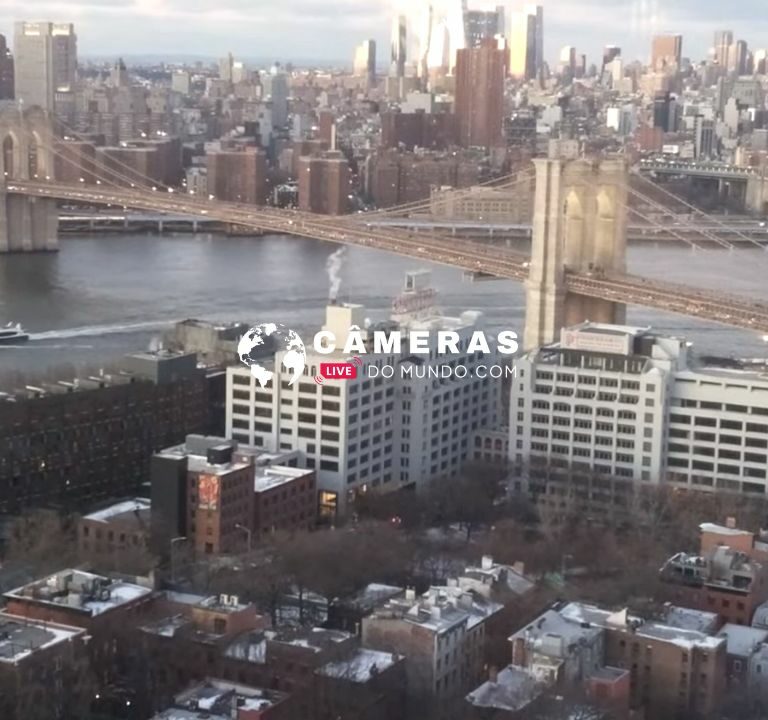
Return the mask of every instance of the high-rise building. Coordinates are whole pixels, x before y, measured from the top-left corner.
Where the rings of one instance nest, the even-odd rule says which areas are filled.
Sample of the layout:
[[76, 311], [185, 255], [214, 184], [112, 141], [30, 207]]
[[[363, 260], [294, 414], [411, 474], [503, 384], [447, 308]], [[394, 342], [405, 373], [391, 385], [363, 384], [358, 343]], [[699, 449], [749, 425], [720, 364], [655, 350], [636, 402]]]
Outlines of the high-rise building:
[[681, 66], [682, 40], [682, 35], [676, 34], [667, 34], [653, 36], [652, 43], [651, 68], [656, 72], [675, 72], [679, 70]]
[[37, 105], [49, 112], [54, 112], [65, 120], [71, 121], [74, 115], [77, 66], [77, 38], [72, 23], [33, 22], [17, 22], [15, 26], [15, 99], [23, 101], [25, 106]]
[[510, 57], [509, 72], [513, 77], [525, 80], [533, 79], [543, 66], [543, 7], [536, 5], [526, 5], [523, 11], [512, 14], [509, 38]]
[[219, 60], [219, 78], [226, 83], [231, 83], [232, 81], [234, 59], [231, 52]]
[[14, 61], [4, 35], [0, 34], [0, 100], [10, 99], [14, 99]]
[[319, 155], [300, 157], [298, 167], [299, 205], [301, 210], [326, 215], [336, 215], [345, 214], [349, 210], [350, 178], [349, 165], [345, 156], [339, 151], [329, 151]]
[[748, 46], [745, 40], [738, 40], [730, 46], [729, 50], [727, 67], [728, 71], [739, 75], [743, 75], [747, 74], [748, 60]]
[[713, 55], [714, 62], [723, 68], [727, 68], [730, 48], [733, 43], [733, 31], [719, 31], [715, 32], [714, 40]]
[[458, 124], [460, 144], [465, 147], [495, 147], [501, 143], [504, 108], [504, 80], [506, 72], [505, 51], [498, 49], [496, 40], [492, 38], [484, 40], [480, 48], [470, 48], [459, 50], [457, 54], [455, 106]]
[[354, 75], [367, 78], [368, 82], [371, 83], [375, 81], [376, 73], [376, 44], [375, 40], [366, 40], [356, 48], [353, 66]]
[[[323, 329], [334, 334], [337, 348], [332, 354], [320, 354], [308, 349], [304, 374], [295, 385], [288, 384], [292, 377], [282, 364], [282, 352], [275, 355], [273, 379], [262, 389], [245, 366], [227, 368], [227, 434], [238, 440], [271, 451], [301, 450], [309, 466], [317, 471], [319, 513], [327, 519], [346, 511], [347, 503], [368, 490], [385, 492], [403, 489], [426, 489], [431, 481], [457, 475], [471, 452], [470, 437], [476, 430], [495, 426], [500, 413], [500, 384], [474, 370], [478, 365], [493, 366], [498, 356], [495, 348], [481, 359], [477, 354], [451, 355], [450, 362], [466, 366], [468, 372], [456, 375], [450, 382], [434, 382], [433, 375], [449, 358], [436, 352], [439, 329], [456, 332], [463, 354], [474, 332], [480, 329], [478, 317], [472, 312], [454, 318], [441, 316], [434, 308], [429, 272], [407, 273], [405, 291], [393, 306], [392, 318], [360, 332], [370, 352], [360, 355], [362, 362], [355, 378], [342, 382], [326, 382], [320, 385], [315, 382], [321, 363], [348, 360], [342, 349], [353, 326], [366, 327], [366, 310], [362, 305], [329, 304]], [[369, 330], [402, 331], [402, 345], [385, 354], [372, 352]], [[408, 334], [429, 330], [431, 353], [415, 357], [408, 352]], [[399, 369], [394, 373], [374, 372], [383, 365]], [[402, 365], [414, 364], [414, 373], [400, 373]]]
[[768, 384], [762, 370], [733, 360], [695, 356], [684, 338], [664, 336], [647, 329], [588, 323], [563, 329], [559, 341], [517, 360], [518, 379], [511, 386], [510, 459], [530, 467], [534, 485], [555, 473], [630, 480], [705, 491], [729, 491], [765, 496], [768, 492]]
[[271, 69], [269, 73], [261, 73], [260, 78], [262, 89], [262, 99], [271, 103], [272, 111], [272, 126], [275, 128], [284, 128], [287, 122], [289, 111], [289, 94], [288, 77], [279, 64], [275, 64]]
[[418, 48], [416, 59], [418, 66], [418, 74], [423, 78], [430, 77], [430, 71], [450, 72], [455, 62], [456, 52], [466, 46], [464, 17], [462, 0], [430, 0], [432, 2], [412, 3], [413, 8], [409, 14], [409, 28], [414, 30], [414, 45]]
[[606, 67], [612, 63], [614, 59], [621, 56], [621, 48], [614, 45], [608, 45], [604, 47], [602, 59], [601, 74], [606, 71]]
[[704, 118], [702, 115], [697, 115], [694, 124], [694, 156], [696, 159], [707, 158], [712, 158], [714, 155], [716, 136], [715, 135], [715, 125], [713, 120]]
[[390, 76], [400, 78], [405, 76], [406, 63], [408, 58], [407, 51], [408, 34], [407, 23], [407, 16], [402, 14], [397, 14], [394, 18], [393, 22], [391, 40], [391, 49]]
[[565, 46], [560, 50], [559, 65], [560, 74], [570, 74], [572, 77], [576, 70], [577, 61], [576, 48], [573, 46]]
[[266, 197], [266, 179], [267, 173], [265, 152], [259, 148], [247, 147], [248, 148], [226, 149], [210, 152], [206, 155], [207, 177], [207, 191], [219, 200], [245, 203], [264, 204]]
[[475, 48], [480, 47], [482, 41], [496, 36], [505, 34], [505, 11], [504, 7], [500, 5], [495, 10], [474, 10], [468, 9], [465, 14], [465, 29], [466, 43], [468, 48]]

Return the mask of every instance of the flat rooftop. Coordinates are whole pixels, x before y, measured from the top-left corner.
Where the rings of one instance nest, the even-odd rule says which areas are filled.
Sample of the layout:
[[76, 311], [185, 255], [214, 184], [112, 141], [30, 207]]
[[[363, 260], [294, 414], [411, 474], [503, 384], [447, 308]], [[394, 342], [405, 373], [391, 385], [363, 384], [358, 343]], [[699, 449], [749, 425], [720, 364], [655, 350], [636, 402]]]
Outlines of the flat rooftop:
[[150, 500], [145, 498], [135, 498], [133, 499], [120, 502], [98, 511], [88, 514], [83, 517], [84, 520], [107, 523], [122, 519], [127, 516], [139, 516], [144, 519], [148, 519], [151, 508]]
[[312, 474], [314, 470], [303, 468], [297, 468], [286, 466], [265, 466], [256, 468], [254, 483], [254, 492], [261, 492], [273, 489], [297, 479]]
[[116, 609], [141, 598], [149, 596], [153, 591], [145, 587], [77, 570], [64, 570], [5, 593], [6, 598], [63, 607], [92, 616], [96, 616]]
[[31, 655], [40, 650], [46, 649], [59, 643], [69, 641], [80, 635], [84, 635], [85, 630], [51, 623], [45, 623], [0, 612], [0, 663], [15, 663]]

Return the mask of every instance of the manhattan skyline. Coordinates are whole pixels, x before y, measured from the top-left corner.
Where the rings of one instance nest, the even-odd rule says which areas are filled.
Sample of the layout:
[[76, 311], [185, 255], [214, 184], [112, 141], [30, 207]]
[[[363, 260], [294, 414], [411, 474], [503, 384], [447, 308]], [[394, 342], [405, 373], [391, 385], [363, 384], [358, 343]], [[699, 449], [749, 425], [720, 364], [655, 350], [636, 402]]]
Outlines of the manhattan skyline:
[[[218, 2], [169, 0], [122, 2], [115, 0], [83, 0], [65, 4], [48, 0], [5, 0], [0, 32], [12, 38], [14, 21], [45, 19], [76, 23], [81, 57], [130, 55], [217, 57], [231, 50], [238, 57], [350, 64], [354, 47], [364, 39], [375, 39], [381, 48], [388, 47], [392, 14], [397, 4], [391, 0], [330, 0], [286, 0], [278, 6], [260, 9], [242, 0], [225, 0]], [[597, 61], [603, 45], [616, 44], [623, 48], [625, 58], [647, 61], [652, 34], [677, 31], [684, 35], [683, 55], [694, 60], [706, 58], [716, 30], [729, 29], [755, 47], [768, 46], [768, 23], [759, 0], [748, 0], [730, 8], [728, 21], [722, 20], [721, 7], [712, 0], [696, 3], [661, 3], [657, 0], [551, 0], [544, 4], [545, 30], [545, 60], [553, 65], [563, 45], [574, 45], [588, 56], [589, 63]], [[485, 8], [498, 3], [478, 0], [469, 7]], [[502, 3], [511, 10], [521, 8], [523, 3]]]

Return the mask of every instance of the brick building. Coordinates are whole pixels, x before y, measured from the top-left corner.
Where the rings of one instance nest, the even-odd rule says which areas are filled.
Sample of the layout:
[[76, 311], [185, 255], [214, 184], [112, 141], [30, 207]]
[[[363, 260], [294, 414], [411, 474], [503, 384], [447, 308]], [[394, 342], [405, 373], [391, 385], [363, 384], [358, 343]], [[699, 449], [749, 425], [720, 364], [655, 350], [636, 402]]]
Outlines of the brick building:
[[456, 115], [451, 113], [399, 112], [386, 112], [381, 115], [382, 131], [381, 148], [386, 149], [403, 149], [409, 151], [419, 148], [430, 150], [443, 150], [458, 144], [458, 128]]
[[0, 716], [5, 720], [26, 720], [32, 717], [84, 716], [89, 706], [94, 690], [89, 676], [86, 631], [81, 628], [46, 622], [37, 622], [24, 617], [4, 613], [0, 615]]
[[36, 621], [59, 624], [85, 629], [90, 637], [88, 648], [91, 665], [98, 681], [104, 683], [113, 679], [119, 671], [120, 659], [129, 652], [132, 639], [129, 630], [151, 611], [155, 598], [153, 591], [143, 586], [81, 571], [67, 569], [20, 587], [4, 594], [7, 613]]
[[79, 558], [101, 569], [106, 567], [123, 572], [147, 572], [149, 567], [136, 567], [147, 559], [147, 549], [149, 544], [151, 515], [149, 499], [136, 498], [111, 505], [98, 511], [87, 514], [79, 519], [77, 529]]
[[338, 215], [347, 213], [349, 209], [349, 196], [351, 192], [351, 183], [349, 165], [343, 154], [339, 152], [329, 151], [321, 155], [300, 157], [298, 165], [299, 208], [303, 211], [326, 215]]
[[455, 110], [458, 122], [459, 140], [463, 147], [479, 147], [490, 148], [502, 145], [502, 128], [504, 113], [504, 83], [507, 69], [506, 52], [498, 47], [498, 43], [493, 37], [483, 41], [480, 47], [459, 49], [457, 53], [456, 64], [456, 77]]
[[26, 508], [43, 507], [76, 508], [135, 493], [149, 477], [151, 453], [179, 441], [189, 433], [205, 431], [208, 424], [208, 385], [205, 372], [198, 369], [195, 354], [138, 353], [124, 359], [119, 372], [26, 388], [14, 393], [0, 393], [0, 513], [16, 513]]
[[434, 187], [445, 187], [462, 188], [477, 184], [479, 177], [479, 167], [477, 161], [462, 153], [454, 154], [430, 152], [411, 153], [394, 151], [383, 151], [370, 156], [366, 164], [366, 184], [367, 194], [378, 207], [383, 208], [405, 203], [428, 199]]
[[317, 504], [315, 471], [287, 466], [270, 466], [257, 468], [255, 472], [252, 529], [255, 538], [279, 531], [309, 530], [315, 527]]
[[267, 193], [267, 173], [266, 154], [260, 148], [250, 147], [223, 149], [207, 153], [206, 157], [207, 177], [207, 192], [220, 200], [256, 204], [264, 204]]
[[718, 613], [725, 622], [740, 625], [750, 625], [756, 608], [768, 599], [768, 544], [750, 533], [734, 528], [704, 522], [701, 526], [700, 554], [677, 553], [666, 562], [660, 573], [663, 591], [666, 599], [688, 607]]

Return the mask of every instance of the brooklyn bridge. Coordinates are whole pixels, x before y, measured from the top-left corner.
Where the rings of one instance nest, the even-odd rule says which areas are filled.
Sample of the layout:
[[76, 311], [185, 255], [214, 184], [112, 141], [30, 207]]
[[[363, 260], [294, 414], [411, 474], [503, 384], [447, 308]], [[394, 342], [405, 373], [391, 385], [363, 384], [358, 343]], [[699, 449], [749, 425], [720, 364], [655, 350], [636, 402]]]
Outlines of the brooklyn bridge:
[[[34, 107], [23, 112], [13, 109], [0, 113], [0, 168], [3, 180], [0, 190], [0, 252], [53, 249], [57, 246], [57, 203], [118, 207], [153, 212], [204, 217], [253, 230], [379, 249], [488, 276], [525, 282], [527, 290], [526, 348], [550, 342], [559, 327], [586, 319], [607, 322], [623, 322], [625, 304], [639, 305], [768, 334], [768, 301], [755, 299], [632, 275], [626, 268], [626, 229], [630, 189], [629, 170], [623, 158], [566, 158], [555, 153], [534, 161], [535, 189], [531, 256], [498, 245], [434, 232], [416, 232], [413, 228], [388, 226], [372, 220], [412, 211], [418, 204], [381, 211], [338, 216], [323, 216], [299, 211], [221, 201], [146, 182], [138, 182], [113, 167], [96, 167], [96, 184], [68, 184], [55, 180], [53, 168], [57, 151], [50, 119]], [[732, 250], [728, 242], [713, 234], [712, 242]], [[683, 234], [685, 226], [674, 231]]]

